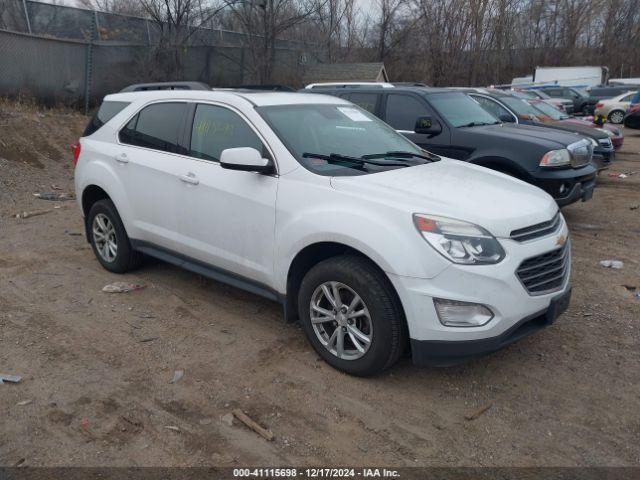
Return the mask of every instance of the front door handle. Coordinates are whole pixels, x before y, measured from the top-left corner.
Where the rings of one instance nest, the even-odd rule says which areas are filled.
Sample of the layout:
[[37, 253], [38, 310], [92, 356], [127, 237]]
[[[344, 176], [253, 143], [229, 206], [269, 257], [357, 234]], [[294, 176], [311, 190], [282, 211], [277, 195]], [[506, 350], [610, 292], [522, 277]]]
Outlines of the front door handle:
[[186, 183], [194, 185], [198, 185], [199, 181], [195, 174], [191, 172], [190, 172], [185, 175], [183, 175], [179, 176], [180, 180]]
[[122, 163], [124, 164], [129, 162], [129, 159], [126, 153], [120, 153], [115, 156], [115, 160], [120, 163]]

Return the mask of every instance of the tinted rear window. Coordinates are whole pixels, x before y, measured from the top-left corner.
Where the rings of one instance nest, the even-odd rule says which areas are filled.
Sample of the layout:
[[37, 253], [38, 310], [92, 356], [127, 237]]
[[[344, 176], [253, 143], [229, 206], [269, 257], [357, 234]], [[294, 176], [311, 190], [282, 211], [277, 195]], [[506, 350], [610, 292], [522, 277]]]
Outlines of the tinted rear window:
[[87, 126], [83, 134], [83, 137], [90, 136], [98, 130], [112, 118], [129, 105], [129, 102], [105, 101], [102, 104]]
[[179, 140], [186, 111], [186, 103], [168, 102], [153, 104], [146, 107], [133, 117], [119, 133], [119, 139], [123, 143], [173, 153], [186, 153], [186, 149], [181, 147]]

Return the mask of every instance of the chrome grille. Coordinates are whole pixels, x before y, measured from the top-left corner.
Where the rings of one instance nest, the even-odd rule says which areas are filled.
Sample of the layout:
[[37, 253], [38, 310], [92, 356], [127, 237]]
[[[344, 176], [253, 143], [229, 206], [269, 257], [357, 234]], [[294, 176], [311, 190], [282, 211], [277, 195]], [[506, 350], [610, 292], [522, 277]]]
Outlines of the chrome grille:
[[564, 246], [555, 250], [528, 259], [522, 262], [516, 272], [517, 276], [530, 295], [540, 295], [549, 293], [560, 290], [563, 286], [570, 270], [570, 245], [568, 241]]
[[593, 147], [592, 143], [587, 139], [583, 139], [579, 141], [569, 145], [566, 149], [570, 152], [571, 158], [571, 165], [574, 167], [580, 167], [586, 165], [591, 162], [592, 159]]
[[516, 241], [523, 242], [545, 236], [556, 232], [561, 227], [561, 219], [560, 212], [557, 212], [555, 216], [551, 220], [515, 230], [510, 233], [510, 238]]

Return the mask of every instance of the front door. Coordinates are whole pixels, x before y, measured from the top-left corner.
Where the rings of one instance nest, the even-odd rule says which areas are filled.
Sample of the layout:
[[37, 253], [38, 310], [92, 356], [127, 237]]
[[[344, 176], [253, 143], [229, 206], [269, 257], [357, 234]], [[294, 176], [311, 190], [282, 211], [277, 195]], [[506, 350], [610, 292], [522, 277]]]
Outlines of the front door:
[[451, 157], [450, 133], [447, 126], [442, 122], [442, 132], [436, 135], [419, 134], [414, 131], [417, 119], [420, 117], [429, 116], [433, 119], [439, 121], [438, 117], [433, 112], [422, 98], [409, 94], [399, 93], [387, 94], [384, 120], [395, 129], [413, 142], [426, 150], [435, 154]]
[[205, 104], [197, 104], [192, 122], [187, 122], [191, 132], [188, 156], [181, 159], [181, 176], [183, 180], [178, 221], [183, 245], [181, 249], [186, 255], [221, 269], [266, 285], [272, 285], [275, 227], [275, 207], [278, 182], [278, 176], [224, 169], [219, 164], [221, 152], [227, 148], [250, 147], [257, 149], [265, 156], [270, 155], [257, 133], [239, 113], [224, 106]]

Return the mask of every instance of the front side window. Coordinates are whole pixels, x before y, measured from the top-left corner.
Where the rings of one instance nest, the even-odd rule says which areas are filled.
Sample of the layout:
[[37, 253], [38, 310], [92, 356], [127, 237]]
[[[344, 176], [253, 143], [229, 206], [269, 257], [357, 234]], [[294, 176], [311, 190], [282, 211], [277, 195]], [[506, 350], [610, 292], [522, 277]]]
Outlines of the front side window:
[[492, 99], [480, 96], [472, 96], [478, 103], [496, 118], [500, 118], [506, 116], [512, 119], [512, 116], [509, 111], [497, 102]]
[[[412, 154], [426, 155], [426, 153], [372, 114], [356, 106], [348, 104], [301, 104], [257, 107], [257, 110], [291, 153], [304, 167], [318, 174], [330, 176], [363, 174], [423, 163], [420, 159], [411, 157]], [[334, 157], [343, 156], [359, 159], [367, 155], [376, 155], [375, 164], [360, 165], [355, 162]], [[406, 152], [408, 157], [387, 154], [388, 152]]]
[[431, 104], [438, 112], [443, 117], [454, 127], [462, 127], [484, 125], [490, 125], [500, 123], [495, 117], [479, 105], [476, 101], [466, 94], [455, 92], [431, 94], [429, 100]]
[[397, 130], [414, 131], [417, 119], [422, 116], [429, 116], [430, 113], [425, 105], [421, 101], [414, 97], [408, 95], [390, 94], [387, 99], [386, 114], [386, 122]]
[[521, 118], [525, 118], [538, 117], [542, 115], [541, 111], [534, 107], [525, 100], [513, 97], [506, 96], [500, 99], [505, 103], [511, 110], [515, 112], [517, 116]]
[[201, 104], [197, 106], [191, 132], [190, 155], [207, 160], [218, 161], [223, 150], [231, 148], [248, 147], [254, 148], [265, 155], [262, 142], [258, 136], [240, 116], [227, 108], [213, 105]]
[[186, 103], [173, 102], [151, 104], [135, 115], [119, 133], [119, 138], [122, 143], [148, 148], [171, 153], [186, 153], [180, 145], [179, 140], [186, 111]]

